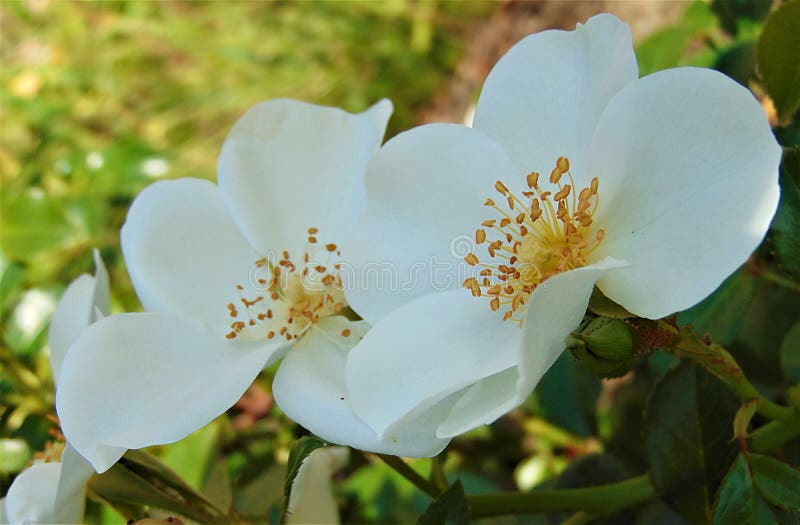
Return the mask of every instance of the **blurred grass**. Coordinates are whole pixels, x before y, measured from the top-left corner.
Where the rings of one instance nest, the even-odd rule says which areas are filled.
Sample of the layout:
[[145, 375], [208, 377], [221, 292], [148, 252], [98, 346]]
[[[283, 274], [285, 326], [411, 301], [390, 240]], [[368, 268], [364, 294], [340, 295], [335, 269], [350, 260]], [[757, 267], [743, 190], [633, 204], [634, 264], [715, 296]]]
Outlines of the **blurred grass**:
[[[468, 25], [495, 8], [491, 3], [382, 2], [78, 2], [30, 0], [0, 3], [0, 59], [2, 63], [0, 129], [0, 221], [0, 276], [3, 374], [0, 391], [3, 395], [0, 436], [23, 438], [34, 451], [47, 439], [45, 414], [52, 411], [53, 396], [44, 347], [49, 316], [64, 287], [74, 277], [91, 269], [91, 247], [98, 247], [111, 272], [114, 310], [135, 310], [139, 308], [119, 252], [118, 232], [134, 194], [157, 179], [191, 176], [214, 179], [217, 154], [232, 123], [253, 104], [269, 98], [288, 97], [360, 111], [384, 96], [396, 104], [388, 135], [414, 125], [417, 112], [441, 86], [460, 58]], [[4, 464], [14, 458], [3, 452]]]

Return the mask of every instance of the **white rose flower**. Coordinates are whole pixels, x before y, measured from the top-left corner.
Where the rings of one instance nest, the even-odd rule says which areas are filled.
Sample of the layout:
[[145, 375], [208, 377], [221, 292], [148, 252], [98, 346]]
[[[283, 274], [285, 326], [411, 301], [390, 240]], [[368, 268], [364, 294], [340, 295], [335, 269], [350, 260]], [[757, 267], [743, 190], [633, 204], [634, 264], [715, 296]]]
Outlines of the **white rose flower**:
[[[425, 281], [400, 292], [366, 283], [345, 283], [349, 303], [373, 328], [349, 354], [346, 369], [347, 388], [355, 411], [380, 436], [388, 438], [410, 421], [427, 416], [438, 438], [447, 439], [495, 419], [523, 402], [565, 347], [565, 340], [583, 318], [593, 286], [633, 313], [653, 320], [687, 308], [702, 300], [751, 255], [765, 235], [779, 200], [778, 170], [781, 154], [761, 107], [749, 91], [716, 71], [694, 68], [675, 68], [639, 78], [629, 28], [612, 15], [598, 15], [571, 32], [553, 30], [531, 35], [514, 46], [490, 72], [477, 104], [473, 127], [437, 124], [415, 128], [390, 140], [371, 160], [366, 172], [367, 205], [354, 238], [344, 249], [357, 270], [377, 261], [394, 263], [402, 275], [411, 275], [421, 260], [452, 264], [460, 277], [446, 282]], [[451, 242], [466, 235], [474, 239], [474, 251], [452, 254]]]

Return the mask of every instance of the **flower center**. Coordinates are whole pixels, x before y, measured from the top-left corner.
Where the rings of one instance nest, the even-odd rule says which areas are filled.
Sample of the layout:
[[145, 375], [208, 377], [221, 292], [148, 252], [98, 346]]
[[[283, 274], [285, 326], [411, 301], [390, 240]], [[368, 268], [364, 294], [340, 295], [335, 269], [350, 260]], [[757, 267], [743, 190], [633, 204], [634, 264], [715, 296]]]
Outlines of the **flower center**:
[[55, 462], [61, 462], [62, 454], [66, 446], [63, 435], [62, 435], [59, 440], [45, 442], [44, 450], [34, 453], [33, 458], [35, 460], [46, 463]]
[[[337, 261], [340, 255], [336, 244], [319, 245], [316, 235], [318, 228], [308, 228], [308, 237], [300, 268], [292, 261], [289, 252], [284, 250], [280, 259], [276, 261], [265, 256], [254, 263], [255, 275], [251, 277], [253, 287], [266, 292], [249, 299], [243, 296], [244, 287], [237, 284], [242, 310], [233, 303], [227, 305], [230, 317], [234, 319], [226, 336], [228, 339], [241, 338], [249, 341], [282, 337], [289, 341], [298, 339], [312, 326], [324, 317], [338, 314], [347, 306], [339, 273], [340, 267]], [[343, 332], [343, 337], [350, 335]]]
[[[495, 190], [504, 197], [508, 210], [502, 209], [489, 197], [484, 204], [499, 213], [503, 218], [485, 220], [475, 234], [476, 244], [486, 244], [490, 263], [481, 262], [476, 253], [469, 253], [465, 258], [466, 263], [480, 269], [477, 276], [466, 279], [463, 284], [475, 297], [488, 296], [491, 311], [504, 310], [503, 319], [516, 321], [522, 326], [525, 302], [536, 287], [552, 276], [587, 264], [587, 258], [603, 240], [605, 233], [602, 229], [593, 230], [592, 225], [598, 202], [598, 178], [593, 178], [588, 186], [577, 192], [569, 168], [569, 159], [560, 156], [549, 177], [550, 191], [544, 191], [540, 185], [538, 171], [527, 175], [528, 191], [522, 191], [522, 198], [515, 195], [500, 181], [495, 182]], [[570, 182], [563, 185], [561, 179], [565, 174]], [[489, 233], [500, 237], [495, 240], [489, 239]]]

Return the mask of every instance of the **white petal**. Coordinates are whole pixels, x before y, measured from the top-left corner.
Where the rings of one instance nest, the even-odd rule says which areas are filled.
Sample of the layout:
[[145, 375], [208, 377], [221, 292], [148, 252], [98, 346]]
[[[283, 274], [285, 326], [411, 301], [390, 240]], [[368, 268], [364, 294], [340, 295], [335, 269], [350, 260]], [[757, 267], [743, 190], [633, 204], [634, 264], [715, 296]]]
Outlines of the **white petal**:
[[523, 184], [524, 175], [518, 173], [500, 147], [480, 133], [460, 125], [435, 124], [415, 128], [392, 139], [376, 155], [367, 168], [367, 208], [360, 221], [353, 241], [345, 245], [342, 256], [352, 266], [343, 266], [342, 275], [349, 303], [364, 319], [374, 324], [391, 311], [409, 301], [427, 294], [458, 288], [472, 273], [462, 258], [475, 249], [475, 231], [486, 218], [495, 218], [494, 211], [483, 204], [487, 197], [496, 197], [494, 182], [501, 179], [508, 187]]
[[347, 386], [355, 412], [380, 435], [404, 416], [420, 414], [446, 397], [483, 379], [517, 364], [523, 332], [516, 323], [503, 322], [500, 312], [491, 312], [487, 298], [473, 298], [467, 290], [460, 289], [426, 296], [413, 301], [394, 311], [371, 329], [364, 338], [349, 354], [346, 367]]
[[238, 400], [277, 348], [275, 344], [229, 342], [200, 322], [172, 314], [141, 313], [116, 315], [101, 320], [87, 328], [71, 348], [63, 367], [57, 396], [57, 410], [65, 437], [99, 472], [105, 471], [120, 457], [124, 450], [174, 442], [205, 425], [226, 410]]
[[454, 406], [447, 418], [439, 428], [437, 434], [441, 437], [452, 437], [483, 424], [488, 424], [522, 403], [531, 393], [542, 377], [564, 350], [567, 336], [578, 326], [584, 315], [595, 282], [608, 271], [626, 266], [624, 262], [608, 258], [599, 263], [556, 275], [538, 286], [534, 291], [526, 304], [523, 342], [519, 347], [518, 365], [486, 378], [472, 386]]
[[763, 110], [749, 91], [720, 73], [708, 69], [682, 68], [660, 72], [643, 78], [619, 93], [610, 103], [599, 123], [590, 154], [591, 170], [600, 180], [600, 207], [595, 223], [606, 230], [606, 238], [596, 253], [598, 257], [608, 255], [630, 261], [631, 268], [605, 276], [598, 284], [605, 294], [635, 314], [650, 318], [659, 318], [690, 307], [708, 295], [751, 254], [764, 237], [779, 200], [778, 168], [782, 152], [773, 136]]
[[625, 271], [629, 263], [608, 257], [597, 263], [560, 274], [549, 279], [536, 288], [528, 303], [525, 321], [525, 333], [520, 362], [520, 380], [518, 386], [520, 402], [528, 396], [565, 348], [567, 336], [578, 327], [585, 314], [590, 296], [596, 282], [604, 276]]
[[[327, 441], [369, 451], [397, 455], [418, 457], [435, 455], [442, 450], [449, 440], [436, 438], [435, 429], [446, 414], [448, 407], [440, 407], [396, 430], [392, 435], [379, 439], [376, 433], [355, 415], [350, 405], [350, 398], [345, 383], [345, 366], [347, 353], [366, 331], [368, 327], [364, 322], [349, 322], [341, 317], [322, 319], [318, 326], [311, 330], [286, 356], [280, 366], [273, 382], [273, 393], [277, 403], [290, 418]], [[340, 332], [346, 328], [352, 331], [349, 337], [343, 337]]]
[[527, 174], [533, 170], [548, 175], [559, 155], [570, 157], [573, 174], [579, 182], [592, 175], [585, 172], [585, 158], [596, 122], [609, 99], [624, 86], [639, 77], [629, 27], [610, 14], [600, 14], [570, 32], [553, 30], [532, 34], [518, 43], [498, 61], [486, 80], [477, 105], [474, 127], [486, 133], [504, 146], [520, 170]]
[[340, 523], [338, 507], [332, 493], [331, 482], [331, 476], [339, 469], [346, 465], [349, 457], [349, 449], [342, 447], [324, 447], [313, 451], [302, 463], [292, 486], [288, 505], [287, 524], [310, 524], [321, 525], [336, 524]]
[[38, 463], [29, 467], [17, 476], [9, 488], [5, 501], [5, 510], [8, 521], [11, 525], [34, 524], [49, 524], [54, 523], [53, 506], [62, 467], [61, 463], [52, 462], [50, 463]]
[[318, 228], [321, 243], [343, 243], [351, 234], [355, 221], [363, 208], [363, 173], [368, 160], [381, 144], [392, 106], [388, 100], [382, 100], [363, 113], [351, 114], [337, 108], [318, 106], [292, 100], [270, 100], [254, 106], [234, 125], [223, 146], [218, 165], [218, 182], [233, 216], [252, 245], [263, 252], [288, 250], [291, 256], [299, 258], [305, 245], [309, 226]]
[[213, 324], [225, 324], [229, 322], [226, 304], [238, 301], [236, 284], [247, 285], [250, 270], [256, 258], [254, 252], [237, 229], [224, 205], [219, 191], [215, 185], [205, 180], [186, 178], [178, 180], [158, 182], [143, 190], [132, 204], [121, 232], [121, 242], [126, 264], [138, 296], [146, 310], [179, 313], [197, 317]]
[[69, 347], [89, 324], [95, 320], [95, 312], [97, 308], [106, 316], [109, 312], [109, 291], [108, 274], [99, 253], [95, 250], [95, 255], [96, 272], [94, 277], [84, 274], [72, 281], [63, 294], [51, 318], [48, 337], [50, 353], [50, 365], [54, 381], [57, 386], [62, 363]]
[[447, 417], [437, 429], [437, 436], [444, 438], [451, 438], [484, 424], [490, 423], [525, 400], [518, 395], [519, 369], [516, 365], [507, 369], [480, 380], [469, 387], [458, 400]]
[[53, 508], [53, 518], [55, 523], [77, 523], [81, 522], [84, 514], [87, 482], [95, 473], [93, 467], [68, 444], [62, 453], [62, 466]]

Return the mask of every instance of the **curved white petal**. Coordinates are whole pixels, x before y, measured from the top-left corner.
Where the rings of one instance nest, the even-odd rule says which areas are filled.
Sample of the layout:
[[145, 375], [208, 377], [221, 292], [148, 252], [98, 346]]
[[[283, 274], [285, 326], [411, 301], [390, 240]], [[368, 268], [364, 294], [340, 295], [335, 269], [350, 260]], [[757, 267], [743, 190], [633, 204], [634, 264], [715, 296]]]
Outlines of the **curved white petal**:
[[229, 322], [227, 304], [238, 300], [236, 284], [247, 285], [250, 270], [256, 258], [255, 253], [237, 229], [224, 205], [218, 188], [211, 182], [199, 179], [185, 178], [179, 180], [158, 182], [144, 189], [132, 204], [121, 232], [121, 244], [127, 268], [144, 310], [178, 313], [199, 318], [216, 325], [224, 325]]
[[517, 172], [501, 148], [481, 133], [460, 125], [434, 124], [415, 128], [393, 138], [373, 157], [366, 171], [367, 207], [359, 222], [353, 241], [345, 245], [343, 255], [346, 262], [342, 275], [349, 303], [364, 319], [374, 324], [391, 311], [409, 301], [430, 293], [458, 288], [473, 273], [462, 259], [471, 251], [475, 251], [475, 231], [485, 219], [497, 218], [493, 210], [483, 205], [487, 197], [499, 198], [493, 186], [498, 179], [510, 187], [523, 184], [525, 177]]
[[62, 468], [62, 464], [57, 462], [37, 463], [29, 467], [19, 474], [9, 488], [5, 500], [5, 510], [8, 521], [11, 525], [36, 524], [50, 524], [55, 522], [53, 509], [58, 483]]
[[232, 128], [223, 146], [218, 163], [218, 181], [231, 214], [253, 246], [265, 253], [288, 250], [293, 258], [300, 258], [308, 236], [308, 227], [319, 228], [319, 242], [342, 244], [350, 235], [364, 202], [363, 175], [366, 164], [381, 143], [392, 107], [388, 100], [382, 100], [363, 113], [351, 114], [337, 108], [319, 106], [292, 100], [278, 99], [259, 104], [250, 109]]
[[61, 462], [62, 466], [53, 507], [53, 518], [55, 523], [79, 523], [82, 519], [84, 514], [87, 482], [95, 473], [92, 465], [76, 452], [68, 443], [62, 454]]
[[354, 411], [380, 435], [394, 423], [409, 415], [420, 414], [445, 398], [483, 379], [517, 364], [523, 332], [516, 323], [503, 322], [500, 312], [491, 312], [487, 298], [473, 298], [467, 290], [462, 289], [424, 296], [400, 307], [374, 326], [348, 356], [346, 368], [347, 387]]
[[604, 107], [615, 93], [638, 77], [638, 70], [628, 26], [612, 15], [600, 14], [570, 32], [553, 30], [536, 33], [520, 41], [499, 60], [487, 78], [476, 108], [474, 127], [487, 134], [504, 146], [520, 170], [526, 174], [534, 170], [548, 175], [559, 155], [570, 157], [573, 174], [579, 184], [592, 176], [585, 169], [585, 158], [595, 125]]
[[456, 402], [447, 417], [437, 429], [437, 436], [444, 438], [451, 438], [484, 424], [490, 423], [523, 402], [525, 398], [518, 395], [519, 370], [518, 366], [513, 366], [502, 371], [480, 380], [466, 389]]
[[437, 434], [441, 437], [452, 437], [483, 424], [490, 423], [525, 401], [546, 372], [565, 349], [566, 338], [579, 324], [585, 313], [589, 298], [596, 281], [610, 270], [624, 267], [627, 263], [607, 257], [599, 263], [556, 275], [539, 285], [534, 291], [526, 304], [523, 341], [519, 348], [518, 365], [488, 377], [471, 386], [453, 407], [447, 418], [439, 428]]
[[67, 439], [78, 452], [90, 461], [98, 472], [106, 471], [127, 449], [174, 442], [207, 424], [237, 401], [278, 348], [278, 344], [229, 342], [202, 323], [186, 317], [163, 313], [118, 314], [101, 320], [87, 328], [71, 348], [62, 368], [61, 383], [57, 392], [57, 409], [63, 431]]
[[760, 105], [748, 90], [718, 72], [706, 69], [682, 68], [659, 72], [639, 80], [619, 93], [610, 103], [599, 122], [590, 153], [591, 170], [600, 180], [600, 206], [595, 223], [606, 230], [606, 237], [596, 253], [599, 258], [606, 255], [627, 260], [632, 264], [627, 270], [607, 275], [597, 284], [606, 295], [640, 317], [659, 318], [690, 307], [708, 295], [751, 254], [764, 237], [779, 200], [778, 171], [781, 153]]
[[524, 340], [520, 362], [520, 380], [518, 384], [518, 392], [522, 401], [531, 393], [540, 380], [557, 359], [565, 348], [566, 340], [569, 334], [576, 329], [585, 315], [589, 299], [596, 282], [603, 277], [626, 271], [628, 262], [608, 257], [599, 262], [554, 276], [543, 283], [534, 291], [527, 305]]
[[72, 281], [63, 294], [52, 316], [49, 329], [48, 339], [50, 352], [49, 356], [52, 375], [57, 386], [62, 364], [67, 351], [72, 343], [77, 339], [83, 329], [96, 319], [96, 309], [104, 315], [108, 315], [110, 301], [108, 275], [99, 253], [95, 250], [94, 254], [96, 267], [96, 272], [94, 277], [84, 274]]
[[[349, 349], [358, 342], [369, 327], [363, 322], [349, 322], [341, 317], [322, 319], [318, 326], [313, 329], [286, 355], [277, 372], [273, 384], [273, 392], [276, 402], [289, 417], [326, 441], [374, 452], [413, 457], [432, 456], [441, 451], [449, 440], [436, 438], [435, 429], [446, 414], [448, 407], [443, 405], [396, 429], [391, 435], [381, 438], [354, 413], [350, 405], [351, 399], [345, 384], [345, 364]], [[352, 330], [348, 338], [341, 335], [344, 329]]]
[[342, 447], [324, 447], [313, 451], [303, 462], [300, 467], [291, 489], [288, 505], [286, 522], [291, 525], [310, 524], [321, 525], [336, 524], [340, 523], [338, 506], [332, 492], [331, 483], [331, 476], [339, 469], [347, 464], [349, 457], [349, 449]]

